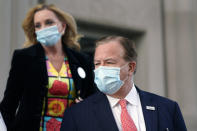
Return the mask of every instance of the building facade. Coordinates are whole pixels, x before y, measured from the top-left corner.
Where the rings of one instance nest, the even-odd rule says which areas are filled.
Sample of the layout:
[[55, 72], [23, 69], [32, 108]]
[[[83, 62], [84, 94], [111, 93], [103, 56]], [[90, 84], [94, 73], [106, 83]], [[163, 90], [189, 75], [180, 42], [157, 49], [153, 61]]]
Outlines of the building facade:
[[0, 100], [2, 99], [10, 67], [10, 63], [14, 49], [21, 48], [25, 39], [21, 26], [23, 20], [28, 9], [40, 2], [52, 3], [74, 16], [77, 22], [79, 33], [83, 34], [84, 38], [82, 42], [82, 50], [91, 54], [93, 52], [94, 40], [102, 36], [109, 35], [122, 35], [134, 40], [136, 43], [138, 54], [137, 72], [135, 78], [135, 84], [139, 86], [139, 88], [170, 98], [178, 102], [180, 106], [187, 125], [188, 131], [195, 131], [197, 127], [197, 97], [196, 93], [197, 77], [197, 51], [196, 53], [197, 45], [197, 1], [195, 0], [123, 0], [65, 0], [47, 0], [43, 1], [35, 0], [0, 0], [0, 71]]

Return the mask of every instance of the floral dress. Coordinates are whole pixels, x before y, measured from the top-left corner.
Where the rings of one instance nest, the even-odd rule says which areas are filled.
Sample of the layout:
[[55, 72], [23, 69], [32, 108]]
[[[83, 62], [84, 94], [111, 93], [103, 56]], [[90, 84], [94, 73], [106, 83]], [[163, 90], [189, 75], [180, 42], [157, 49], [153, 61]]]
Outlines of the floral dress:
[[41, 122], [40, 123], [40, 131], [59, 131], [63, 117], [64, 111], [73, 104], [76, 97], [76, 92], [74, 84], [72, 77], [71, 71], [69, 67], [68, 59], [64, 57], [64, 61], [61, 68], [60, 72], [57, 72], [56, 70], [48, 59], [49, 58], [46, 58], [46, 62], [48, 75], [48, 80], [49, 82], [46, 88], [48, 88], [48, 92], [46, 97], [45, 97], [43, 106]]

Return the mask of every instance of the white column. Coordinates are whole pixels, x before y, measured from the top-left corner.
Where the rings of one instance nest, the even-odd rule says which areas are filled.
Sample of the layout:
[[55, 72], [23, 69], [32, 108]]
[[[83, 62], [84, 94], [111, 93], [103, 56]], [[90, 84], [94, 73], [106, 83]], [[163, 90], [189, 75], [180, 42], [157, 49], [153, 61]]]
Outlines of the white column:
[[197, 90], [196, 86], [197, 86], [197, 41], [197, 11], [196, 9], [197, 1], [193, 0], [168, 0], [165, 1], [166, 17], [166, 44], [167, 50], [166, 54], [167, 54], [168, 84], [168, 91], [169, 97], [173, 99], [178, 101], [185, 119], [189, 131], [196, 131], [197, 127], [197, 96], [196, 94]]
[[0, 41], [1, 39], [0, 46], [0, 100], [2, 99], [8, 74], [8, 70], [10, 66], [10, 49], [11, 37], [10, 39], [11, 33], [11, 0], [0, 0], [0, 33]]
[[23, 31], [21, 25], [24, 18], [26, 14], [28, 9], [33, 6], [37, 3], [37, 1], [27, 0], [0, 0], [0, 41], [1, 39], [0, 46], [0, 102], [2, 99], [6, 84], [9, 71], [10, 67], [11, 60], [13, 51], [14, 50], [17, 48], [21, 48], [23, 44], [25, 39]]

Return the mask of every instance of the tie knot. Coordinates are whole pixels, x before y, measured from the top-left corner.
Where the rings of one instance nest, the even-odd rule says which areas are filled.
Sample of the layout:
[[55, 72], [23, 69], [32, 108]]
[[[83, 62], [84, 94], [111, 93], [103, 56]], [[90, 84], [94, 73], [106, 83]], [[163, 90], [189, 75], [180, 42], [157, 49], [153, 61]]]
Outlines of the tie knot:
[[119, 102], [119, 103], [121, 107], [122, 108], [126, 108], [126, 105], [127, 101], [125, 99], [121, 99]]

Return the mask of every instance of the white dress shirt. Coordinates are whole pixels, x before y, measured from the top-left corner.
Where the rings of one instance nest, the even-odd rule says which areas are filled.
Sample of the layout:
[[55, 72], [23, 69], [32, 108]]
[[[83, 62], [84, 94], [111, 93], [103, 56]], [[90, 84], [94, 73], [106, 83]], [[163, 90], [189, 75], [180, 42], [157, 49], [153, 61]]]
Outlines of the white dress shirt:
[[[141, 104], [139, 95], [133, 83], [133, 86], [131, 90], [125, 98], [128, 102], [127, 107], [128, 112], [132, 118], [135, 124], [138, 131], [146, 131], [145, 123], [143, 114]], [[121, 122], [121, 117], [120, 119], [121, 112], [121, 108], [119, 102], [120, 99], [114, 98], [110, 96], [107, 95], [107, 97], [109, 101], [112, 111], [114, 117], [119, 130], [120, 131], [122, 131]]]

